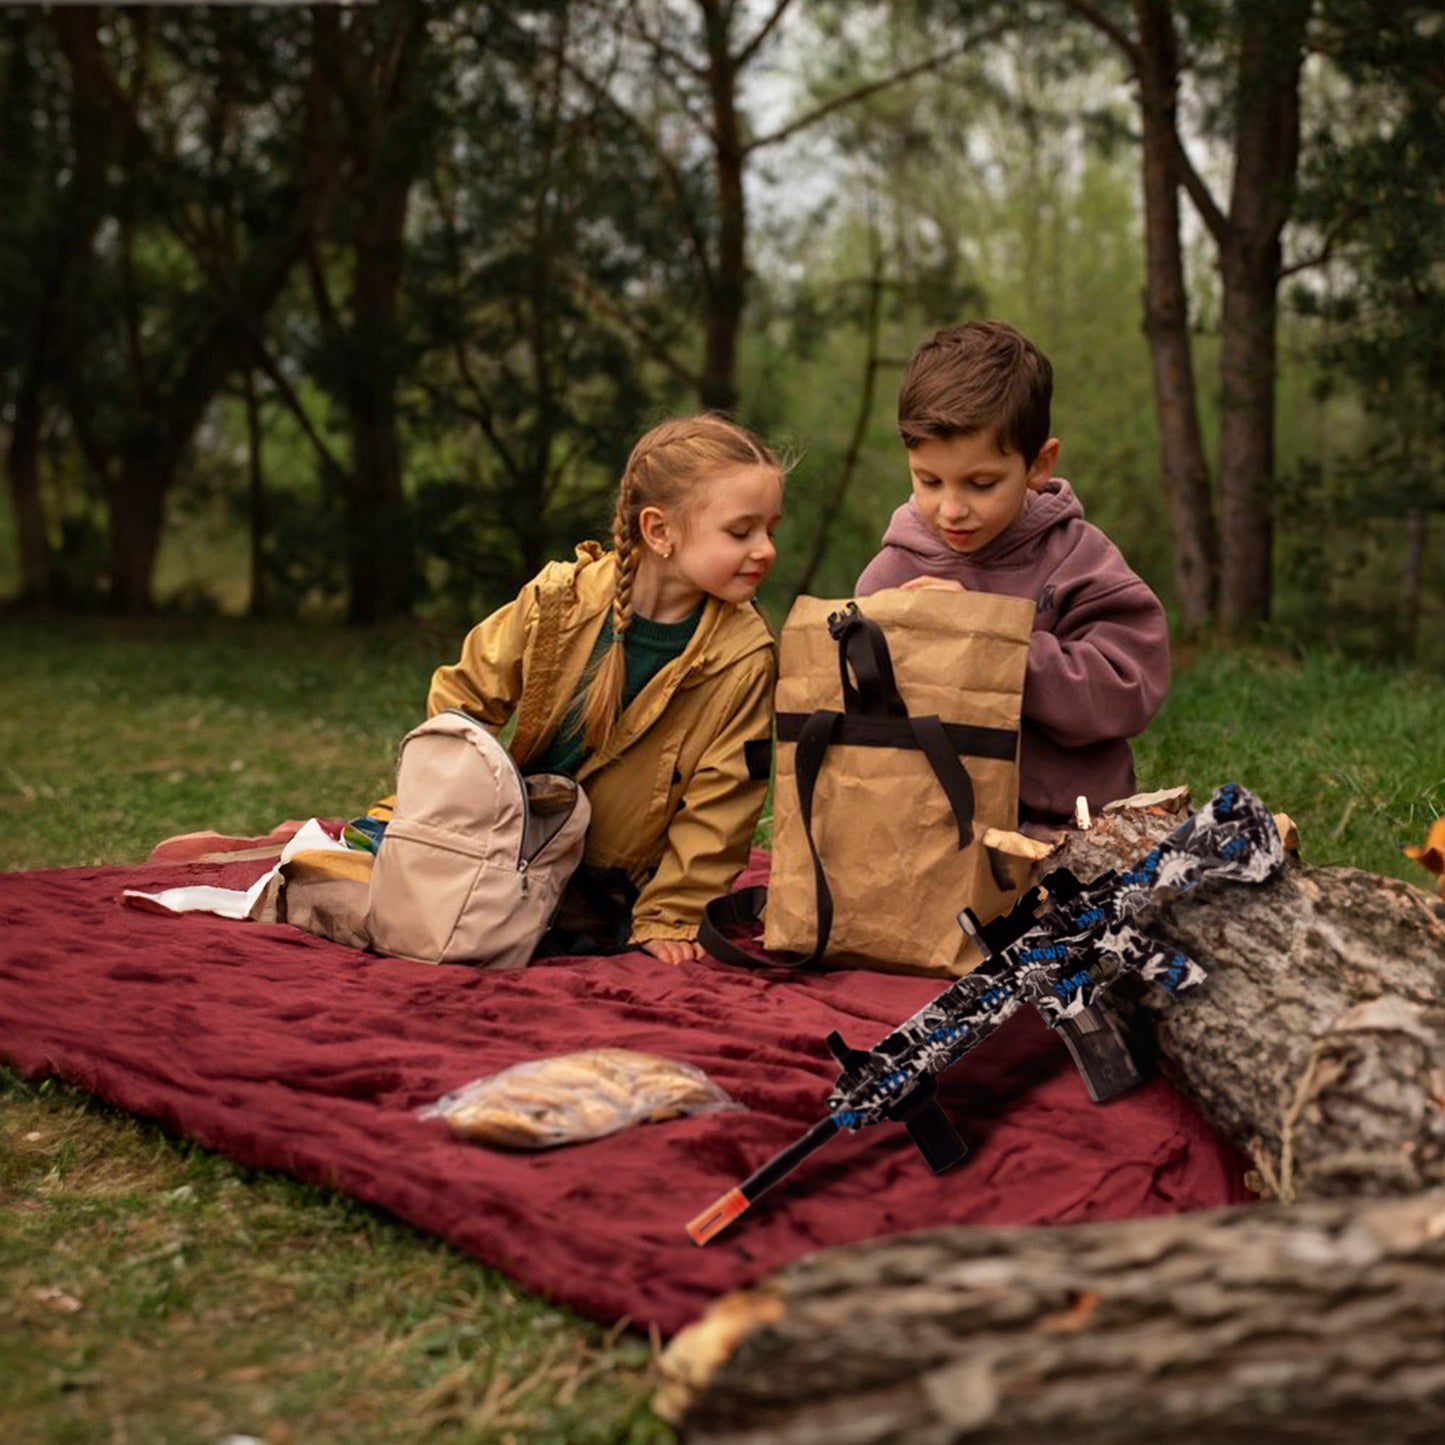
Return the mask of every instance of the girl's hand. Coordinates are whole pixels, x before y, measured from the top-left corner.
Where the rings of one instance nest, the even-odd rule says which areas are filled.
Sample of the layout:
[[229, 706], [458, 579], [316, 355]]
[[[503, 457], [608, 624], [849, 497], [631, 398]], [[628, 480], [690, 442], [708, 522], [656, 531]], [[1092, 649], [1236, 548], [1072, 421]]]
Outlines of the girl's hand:
[[666, 963], [674, 966], [701, 958], [703, 954], [702, 946], [695, 941], [681, 940], [656, 939], [643, 942], [639, 946], [642, 950]]

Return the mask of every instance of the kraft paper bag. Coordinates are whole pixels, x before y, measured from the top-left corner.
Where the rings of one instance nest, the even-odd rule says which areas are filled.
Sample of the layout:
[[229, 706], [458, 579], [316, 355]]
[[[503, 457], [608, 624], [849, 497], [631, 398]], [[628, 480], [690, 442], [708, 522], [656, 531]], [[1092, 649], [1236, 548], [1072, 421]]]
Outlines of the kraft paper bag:
[[[833, 906], [822, 961], [831, 965], [955, 977], [975, 967], [980, 957], [956, 919], [966, 905], [985, 922], [1005, 911], [1017, 898], [1017, 883], [980, 842], [986, 828], [1017, 829], [1018, 743], [1022, 695], [1035, 607], [1030, 600], [972, 592], [891, 589], [854, 602], [803, 597], [794, 604], [780, 636], [773, 849], [763, 943], [770, 952], [813, 954], [819, 938], [818, 877], [800, 810], [798, 762], [802, 736], [815, 754], [820, 714], [827, 733], [812, 793], [812, 837]], [[933, 765], [922, 742], [941, 737], [967, 777], [952, 790], [971, 796], [970, 843], [960, 848], [960, 806], [939, 781], [950, 769]], [[850, 607], [886, 639], [885, 656], [859, 641]], [[842, 618], [851, 639], [844, 648], [830, 631], [829, 618]]]

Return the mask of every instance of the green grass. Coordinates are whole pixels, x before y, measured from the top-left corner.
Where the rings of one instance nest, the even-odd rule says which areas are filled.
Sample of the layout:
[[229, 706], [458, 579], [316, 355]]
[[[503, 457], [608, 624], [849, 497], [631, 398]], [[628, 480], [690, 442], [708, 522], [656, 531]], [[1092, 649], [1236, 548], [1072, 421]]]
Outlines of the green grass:
[[6, 1445], [112, 1440], [161, 1445], [249, 1436], [274, 1444], [452, 1441], [661, 1442], [673, 1437], [648, 1411], [653, 1353], [649, 1340], [588, 1324], [530, 1298], [476, 1261], [345, 1197], [240, 1167], [55, 1084], [29, 1085], [0, 1069], [0, 1420]]
[[[536, 1300], [457, 1251], [346, 1198], [238, 1166], [53, 1083], [30, 1083], [0, 1069], [0, 1437], [9, 1445], [57, 1442], [214, 1442], [235, 1433], [278, 1445], [421, 1441], [665, 1442], [675, 1438], [647, 1406], [656, 1375], [648, 1340], [603, 1329]], [[462, 630], [364, 633], [228, 622], [132, 624], [0, 622], [0, 870], [140, 861], [160, 837], [203, 828], [255, 834], [284, 819], [357, 812], [390, 787], [396, 742], [420, 715], [431, 667], [455, 654]], [[1322, 656], [1292, 658], [1216, 650], [1186, 660], [1160, 719], [1137, 747], [1141, 788], [1189, 784], [1199, 802], [1222, 781], [1239, 781], [1297, 820], [1308, 861], [1357, 865], [1429, 886], [1430, 876], [1400, 853], [1445, 807], [1445, 682]]]
[[1373, 667], [1329, 654], [1313, 654], [1299, 660], [1253, 652], [1217, 650], [1194, 656], [1179, 667], [1169, 700], [1149, 732], [1135, 746], [1141, 789], [1188, 784], [1198, 803], [1222, 782], [1237, 781], [1258, 793], [1273, 811], [1288, 813], [1299, 827], [1302, 858], [1318, 865], [1351, 865], [1432, 888], [1432, 876], [1400, 851], [1405, 844], [1422, 842], [1431, 821], [1445, 810], [1445, 681], [1427, 674]]
[[286, 817], [354, 815], [391, 787], [396, 742], [422, 715], [432, 667], [456, 655], [463, 628], [437, 633], [417, 629], [379, 634], [227, 622], [131, 624], [68, 621], [44, 626], [0, 623], [6, 697], [0, 728], [0, 869], [142, 860], [162, 836], [204, 828], [240, 833], [264, 832]]

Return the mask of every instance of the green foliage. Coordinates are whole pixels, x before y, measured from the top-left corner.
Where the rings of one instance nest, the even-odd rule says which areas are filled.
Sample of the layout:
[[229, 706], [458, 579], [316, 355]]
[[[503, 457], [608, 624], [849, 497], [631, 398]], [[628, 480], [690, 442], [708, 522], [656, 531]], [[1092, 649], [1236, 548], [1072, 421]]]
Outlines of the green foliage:
[[[387, 30], [416, 12], [410, 0], [345, 13], [236, 9], [102, 12], [94, 34], [131, 111], [115, 110], [108, 87], [77, 85], [59, 35], [85, 23], [16, 10], [0, 28], [1, 181], [9, 203], [0, 217], [0, 407], [8, 427], [38, 381], [40, 477], [56, 603], [79, 611], [102, 602], [111, 564], [106, 533], [115, 487], [168, 490], [154, 590], [170, 608], [231, 613], [248, 608], [253, 529], [269, 614], [335, 616], [358, 586], [353, 553], [384, 530], [379, 588], [417, 552], [416, 614], [474, 616], [584, 536], [606, 535], [616, 478], [631, 441], [657, 416], [693, 407], [705, 305], [718, 286], [719, 215], [696, 13], [676, 0], [637, 13], [610, 0], [428, 5], [414, 86], [389, 89]], [[747, 152], [748, 308], [740, 338], [739, 413], [797, 454], [771, 605], [784, 606], [825, 524], [828, 544], [809, 585], [830, 595], [848, 591], [906, 489], [890, 418], [901, 360], [936, 327], [986, 312], [1020, 324], [1054, 360], [1062, 474], [1166, 602], [1173, 559], [1139, 301], [1142, 273], [1135, 102], [1113, 50], [1063, 5], [951, 0], [910, 7], [817, 1], [790, 9], [738, 82], [745, 139], [899, 68], [912, 76], [835, 110], [787, 144]], [[1289, 260], [1330, 245], [1333, 265], [1301, 273], [1279, 338], [1276, 635], [1437, 659], [1442, 635], [1441, 479], [1428, 443], [1440, 424], [1441, 237], [1445, 230], [1439, 28], [1430, 5], [1315, 0], [1302, 187]], [[1230, 127], [1238, 8], [1175, 0], [1196, 160], [1211, 174], [1212, 146]], [[230, 334], [258, 263], [304, 197], [307, 116], [339, 127], [328, 154], [336, 186], [275, 298], [240, 317], [268, 356]], [[359, 311], [360, 262], [382, 180], [411, 177], [397, 254], [395, 310]], [[1211, 241], [1196, 227], [1189, 241], [1198, 377], [1216, 376], [1218, 289]], [[262, 410], [260, 507], [252, 494], [245, 417], [233, 393], [240, 365], [253, 367]], [[353, 475], [395, 442], [405, 495], [368, 506]], [[872, 401], [861, 420], [868, 278], [883, 286]], [[0, 595], [20, 587], [18, 515], [0, 512]], [[1199, 400], [1207, 437], [1216, 434], [1218, 385], [1205, 380]], [[209, 374], [211, 328], [228, 334], [229, 371]], [[838, 491], [855, 424], [863, 436], [846, 497]], [[212, 401], [199, 415], [181, 401], [204, 381]], [[1128, 27], [1126, 0], [1108, 0], [1099, 10]], [[764, 11], [738, 7], [734, 42]], [[313, 75], [313, 30], [330, 34]]]

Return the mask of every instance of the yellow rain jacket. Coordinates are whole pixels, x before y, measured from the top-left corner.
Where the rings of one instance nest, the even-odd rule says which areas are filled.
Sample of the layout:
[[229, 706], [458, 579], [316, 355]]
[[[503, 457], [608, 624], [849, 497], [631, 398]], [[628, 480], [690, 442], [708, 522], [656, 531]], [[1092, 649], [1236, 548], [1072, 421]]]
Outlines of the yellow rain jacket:
[[[705, 903], [728, 890], [744, 865], [766, 792], [776, 669], [775, 644], [766, 622], [752, 605], [737, 606], [710, 597], [686, 650], [652, 677], [622, 714], [607, 747], [588, 756], [576, 771], [593, 807], [584, 860], [592, 869], [624, 871], [640, 892], [633, 909], [631, 941], [695, 939]], [[575, 562], [548, 564], [515, 599], [471, 630], [456, 664], [436, 669], [428, 697], [428, 714], [456, 706], [498, 731], [517, 714], [509, 751], [523, 768], [544, 753], [572, 704], [613, 593], [615, 556], [591, 542], [579, 545]]]

